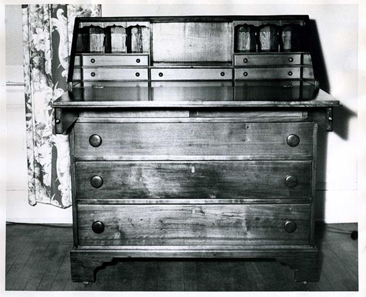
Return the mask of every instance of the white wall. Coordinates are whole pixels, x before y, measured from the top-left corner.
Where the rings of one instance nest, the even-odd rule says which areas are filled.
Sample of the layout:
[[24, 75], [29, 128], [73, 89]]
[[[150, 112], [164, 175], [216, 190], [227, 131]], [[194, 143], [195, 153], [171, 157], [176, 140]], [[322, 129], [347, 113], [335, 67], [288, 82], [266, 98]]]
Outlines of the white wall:
[[[219, 15], [223, 14], [232, 15], [295, 14], [308, 14], [315, 22], [322, 52], [319, 59], [324, 63], [327, 75], [327, 80], [323, 80], [323, 84], [329, 87], [330, 93], [342, 103], [343, 107], [335, 111], [335, 117], [334, 132], [327, 133], [328, 141], [319, 140], [324, 144], [327, 153], [320, 157], [319, 163], [320, 167], [326, 166], [326, 171], [319, 171], [319, 181], [317, 185], [317, 219], [323, 219], [327, 222], [356, 222], [358, 209], [357, 147], [358, 143], [357, 134], [358, 48], [358, 5], [291, 5], [287, 4], [279, 5], [232, 5], [228, 6], [218, 5], [127, 5], [103, 4], [102, 9], [103, 16], [172, 15]], [[28, 206], [26, 200], [27, 190], [24, 124], [24, 112], [22, 92], [19, 88], [7, 90], [7, 103], [8, 125], [12, 140], [8, 147], [8, 160], [17, 166], [8, 166], [7, 195], [7, 220], [21, 221], [56, 222], [71, 222], [71, 209], [61, 210], [51, 206], [38, 205], [34, 207]], [[14, 72], [22, 64], [12, 65], [7, 57], [7, 64], [9, 72]], [[16, 35], [20, 34], [18, 26], [12, 28], [12, 34]]]

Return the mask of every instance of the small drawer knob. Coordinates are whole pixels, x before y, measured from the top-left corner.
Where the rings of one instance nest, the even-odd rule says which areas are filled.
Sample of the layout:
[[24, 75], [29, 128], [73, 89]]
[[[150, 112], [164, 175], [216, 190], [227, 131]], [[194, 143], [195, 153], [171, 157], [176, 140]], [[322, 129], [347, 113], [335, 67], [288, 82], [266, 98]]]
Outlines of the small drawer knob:
[[61, 120], [60, 122], [60, 119], [56, 119], [55, 122], [56, 124], [60, 124]]
[[99, 147], [102, 143], [102, 139], [99, 135], [95, 134], [94, 134], [90, 136], [89, 141], [90, 145], [92, 145], [94, 147]]
[[287, 186], [287, 187], [291, 188], [296, 187], [296, 186], [298, 183], [298, 181], [296, 177], [291, 175], [290, 175], [286, 177], [285, 182]]
[[291, 62], [293, 62], [294, 59], [291, 57], [289, 57], [288, 61]]
[[248, 59], [246, 58], [244, 58], [243, 61], [244, 63], [248, 63]]
[[225, 72], [221, 72], [220, 74], [221, 76], [225, 76]]
[[94, 176], [90, 179], [90, 181], [91, 185], [95, 188], [99, 188], [103, 185], [103, 181], [102, 177], [101, 177], [97, 175], [96, 175]]
[[103, 232], [104, 232], [105, 228], [104, 224], [103, 223], [99, 221], [95, 221], [92, 225], [92, 229], [94, 233], [99, 234]]
[[285, 231], [289, 233], [292, 233], [296, 231], [297, 227], [296, 223], [292, 221], [286, 221], [284, 227]]
[[141, 61], [138, 57], [136, 60], [136, 63], [140, 63]]
[[91, 63], [95, 63], [95, 59], [93, 58], [89, 61], [91, 61]]
[[160, 76], [158, 77], [163, 77], [163, 73], [161, 72], [160, 71], [158, 75]]
[[300, 142], [300, 138], [296, 135], [295, 134], [291, 134], [287, 137], [287, 141], [286, 139], [288, 145], [292, 147], [296, 147]]
[[136, 77], [139, 77], [140, 75], [139, 71], [138, 73], [137, 71], [135, 74]]
[[91, 72], [90, 76], [91, 75], [92, 77], [96, 77], [94, 76], [96, 75], [95, 72]]
[[291, 72], [290, 70], [288, 73], [289, 76], [292, 76], [293, 74], [292, 70]]
[[248, 72], [244, 72], [243, 74], [245, 77], [248, 76]]

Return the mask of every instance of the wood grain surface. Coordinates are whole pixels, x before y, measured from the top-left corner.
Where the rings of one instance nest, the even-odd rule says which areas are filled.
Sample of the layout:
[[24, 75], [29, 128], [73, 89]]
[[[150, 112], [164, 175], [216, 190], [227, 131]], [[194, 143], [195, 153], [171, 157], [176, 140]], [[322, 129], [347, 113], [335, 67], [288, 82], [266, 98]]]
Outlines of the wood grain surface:
[[173, 22], [171, 23], [156, 23], [152, 24], [153, 34], [152, 38], [153, 56], [153, 62], [192, 62], [197, 61], [201, 62], [210, 61], [218, 61], [227, 62], [232, 60], [232, 45], [231, 40], [232, 24], [228, 22], [210, 22], [206, 23], [202, 22]]
[[[157, 123], [75, 123], [75, 157], [80, 160], [128, 159], [132, 157], [139, 157], [147, 159], [174, 160], [176, 156], [182, 156], [188, 160], [192, 159], [208, 159], [217, 156], [241, 156], [248, 159], [262, 158], [273, 159], [277, 158], [292, 159], [311, 159], [313, 152], [313, 135], [315, 127], [313, 123], [225, 123]], [[296, 134], [300, 139], [299, 146], [291, 147], [285, 142], [289, 134]], [[92, 147], [89, 143], [89, 137], [94, 134], [99, 135], [102, 139], [102, 144], [98, 147]]]
[[[310, 207], [308, 204], [260, 205], [150, 205], [82, 205], [78, 205], [79, 244], [91, 246], [96, 245], [135, 245], [139, 246], [150, 245], [164, 245], [168, 246], [181, 245], [194, 246], [198, 248], [202, 245], [228, 245], [279, 244], [289, 245], [294, 244], [309, 244]], [[99, 234], [94, 233], [91, 227], [94, 221], [101, 221], [105, 226], [104, 232]], [[297, 225], [296, 231], [292, 233], [285, 232], [284, 225], [287, 220], [294, 221]]]
[[[292, 162], [280, 161], [273, 162], [259, 161], [213, 161], [209, 162], [103, 162], [76, 162], [76, 183], [77, 199], [100, 199], [107, 198], [122, 199], [145, 198], [186, 198], [219, 199], [261, 198], [268, 199], [278, 198], [289, 199], [293, 198], [300, 199], [309, 199], [311, 191], [311, 162], [303, 161]], [[99, 188], [94, 188], [90, 181], [94, 175], [103, 178], [103, 185]], [[291, 188], [286, 185], [285, 180], [287, 176], [294, 176], [299, 184]]]

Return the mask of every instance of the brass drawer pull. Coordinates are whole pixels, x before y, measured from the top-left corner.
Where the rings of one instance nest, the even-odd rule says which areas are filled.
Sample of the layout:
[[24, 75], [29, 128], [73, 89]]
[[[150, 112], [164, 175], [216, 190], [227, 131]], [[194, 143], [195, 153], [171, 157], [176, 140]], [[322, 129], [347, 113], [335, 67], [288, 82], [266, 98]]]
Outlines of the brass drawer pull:
[[96, 175], [94, 176], [90, 179], [90, 181], [91, 185], [95, 188], [99, 188], [103, 185], [103, 181], [102, 177], [101, 177], [97, 175]]
[[292, 221], [286, 221], [284, 227], [285, 231], [289, 233], [292, 233], [296, 231], [297, 227], [296, 223]]
[[287, 187], [292, 188], [296, 187], [298, 183], [298, 181], [296, 177], [291, 175], [287, 176], [285, 180], [285, 185], [286, 183]]
[[92, 145], [94, 147], [99, 147], [102, 143], [102, 139], [99, 135], [95, 134], [94, 134], [90, 136], [89, 141], [90, 145]]
[[104, 232], [105, 228], [104, 224], [103, 223], [99, 221], [95, 221], [92, 225], [92, 229], [94, 233], [99, 234], [103, 232]]
[[93, 58], [89, 61], [91, 61], [91, 63], [95, 63], [95, 59]]
[[291, 134], [287, 137], [287, 141], [286, 139], [288, 145], [292, 147], [296, 147], [300, 142], [300, 138], [296, 135], [295, 134]]

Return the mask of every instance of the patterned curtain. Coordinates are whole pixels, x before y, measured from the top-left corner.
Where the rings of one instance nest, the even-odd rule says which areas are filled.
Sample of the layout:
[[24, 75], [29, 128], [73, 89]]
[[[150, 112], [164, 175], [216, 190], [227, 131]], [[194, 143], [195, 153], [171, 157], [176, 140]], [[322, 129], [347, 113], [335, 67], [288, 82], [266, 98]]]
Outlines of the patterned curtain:
[[81, 16], [101, 16], [101, 5], [69, 5], [40, 4], [38, 5], [23, 5], [23, 33], [24, 65], [27, 147], [29, 204], [34, 205], [38, 202], [50, 204], [60, 207], [65, 208], [71, 205], [71, 187], [69, 146], [67, 135], [54, 135], [52, 102], [67, 90], [67, 76], [73, 29], [75, 17]]

